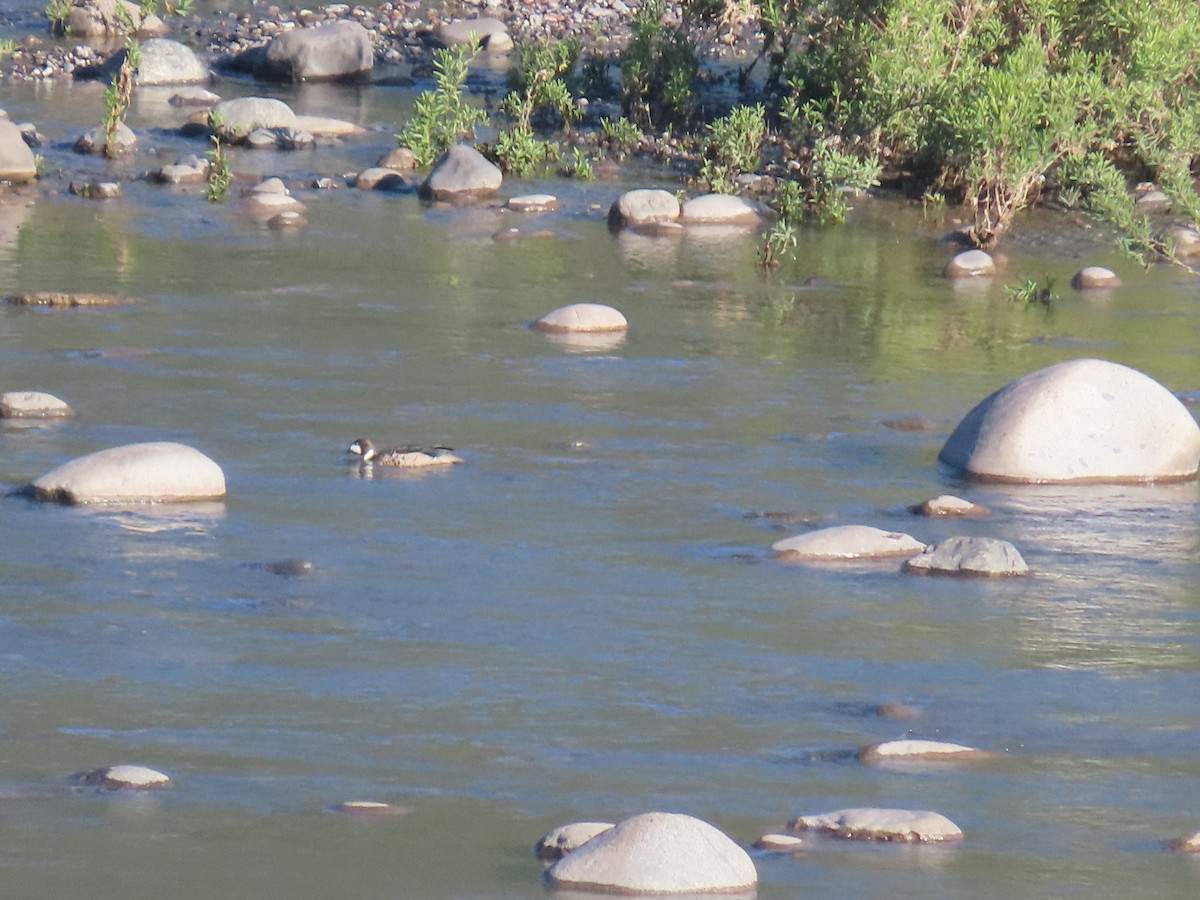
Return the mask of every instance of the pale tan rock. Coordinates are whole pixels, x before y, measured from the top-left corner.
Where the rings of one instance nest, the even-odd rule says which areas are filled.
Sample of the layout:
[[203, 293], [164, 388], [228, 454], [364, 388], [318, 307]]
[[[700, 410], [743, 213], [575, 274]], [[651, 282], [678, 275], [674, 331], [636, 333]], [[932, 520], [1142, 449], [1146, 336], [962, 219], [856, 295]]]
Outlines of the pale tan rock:
[[943, 276], [952, 279], [994, 276], [997, 266], [992, 256], [981, 250], [967, 250], [956, 255], [943, 267]]
[[411, 171], [418, 168], [416, 155], [409, 147], [395, 147], [383, 155], [376, 163], [376, 167], [391, 169], [397, 171]]
[[756, 204], [739, 196], [727, 194], [707, 194], [687, 200], [682, 204], [679, 220], [686, 225], [698, 224], [715, 225], [730, 225], [754, 228], [762, 224], [762, 218]]
[[743, 849], [716, 828], [696, 818], [679, 814], [655, 812], [630, 818], [590, 840], [554, 864], [545, 874], [551, 888], [627, 894], [753, 894], [758, 879], [754, 863]]
[[0, 120], [0, 179], [16, 183], [30, 182], [37, 178], [37, 168], [35, 156], [23, 137], [20, 128], [5, 117]]
[[1181, 259], [1190, 259], [1200, 255], [1200, 232], [1192, 227], [1180, 225], [1172, 225], [1166, 231], [1164, 237], [1173, 245], [1174, 253]]
[[108, 790], [152, 790], [166, 788], [170, 782], [169, 777], [163, 773], [146, 767], [134, 765], [118, 765], [82, 772], [71, 776], [70, 780], [76, 784]]
[[1200, 427], [1187, 409], [1171, 392], [1143, 373], [1115, 363], [1093, 359], [1079, 359], [1054, 365], [1017, 379], [984, 399], [963, 419], [943, 446], [938, 459], [945, 465], [984, 480], [1033, 483], [1082, 482], [1138, 482], [1192, 479], [1200, 466]]
[[360, 818], [386, 818], [399, 816], [407, 814], [410, 810], [404, 807], [395, 806], [384, 802], [376, 801], [353, 800], [343, 802], [331, 807], [333, 811], [349, 816]]
[[592, 303], [578, 303], [562, 307], [545, 314], [533, 323], [534, 330], [553, 333], [567, 333], [622, 332], [628, 330], [628, 322], [624, 315], [614, 308], [605, 305]]
[[676, 223], [681, 211], [679, 202], [675, 195], [667, 191], [659, 189], [637, 189], [622, 194], [610, 209], [608, 220], [610, 227], [616, 229], [657, 225], [673, 225], [676, 231], [682, 233], [683, 228]]
[[941, 495], [927, 500], [908, 508], [912, 513], [929, 517], [947, 518], [966, 517], [984, 517], [990, 515], [990, 510], [983, 506], [953, 495]]
[[60, 399], [50, 394], [41, 392], [25, 391], [27, 392], [6, 392], [0, 395], [0, 418], [32, 418], [36, 419], [59, 418], [73, 415], [69, 405]]
[[499, 189], [503, 181], [501, 170], [471, 146], [460, 144], [452, 147], [436, 162], [429, 176], [419, 189], [423, 197], [435, 200], [468, 200], [494, 195]]
[[913, 739], [902, 739], [873, 744], [862, 748], [859, 752], [859, 759], [865, 763], [876, 763], [894, 760], [906, 760], [917, 759], [922, 761], [943, 762], [957, 762], [990, 758], [992, 754], [974, 747], [947, 742]]
[[755, 849], [779, 852], [787, 852], [796, 850], [803, 845], [803, 840], [796, 835], [772, 833], [761, 836], [754, 844]]
[[1072, 277], [1071, 286], [1077, 290], [1102, 290], [1113, 289], [1121, 285], [1120, 279], [1112, 270], [1098, 266], [1089, 266], [1082, 269]]
[[511, 36], [505, 31], [491, 33], [484, 42], [484, 46], [487, 52], [491, 54], [506, 54], [512, 52], [515, 48], [515, 44]]
[[216, 463], [199, 451], [185, 445], [171, 442], [155, 442], [115, 447], [75, 459], [41, 476], [28, 486], [27, 491], [33, 498], [73, 504], [167, 502], [220, 498], [226, 494], [225, 476]]
[[403, 176], [394, 169], [383, 167], [372, 167], [362, 171], [355, 177], [354, 186], [361, 190], [368, 190], [397, 192], [409, 190], [410, 186]]
[[963, 836], [961, 829], [945, 816], [933, 811], [880, 808], [850, 808], [817, 815], [800, 816], [788, 824], [791, 830], [814, 830], [844, 839], [910, 842], [944, 842], [961, 840]]
[[296, 115], [287, 104], [274, 98], [244, 97], [218, 102], [206, 116], [209, 126], [223, 141], [236, 142], [242, 141], [252, 132], [258, 129], [296, 128]]
[[562, 208], [562, 202], [552, 194], [531, 194], [509, 198], [505, 207], [515, 212], [526, 213], [535, 213], [555, 211]]
[[497, 18], [489, 17], [481, 17], [470, 19], [442, 23], [436, 31], [437, 40], [446, 45], [473, 44], [477, 46], [490, 39], [493, 35], [508, 32], [505, 23]]
[[316, 136], [331, 137], [345, 137], [360, 136], [367, 133], [367, 129], [349, 121], [328, 117], [296, 114], [293, 127]]
[[846, 525], [822, 529], [781, 540], [771, 546], [777, 558], [786, 561], [850, 561], [855, 560], [913, 556], [923, 551], [926, 545], [905, 533], [886, 531], [869, 526], [857, 525]]
[[534, 847], [534, 854], [539, 860], [555, 861], [574, 851], [588, 841], [614, 827], [614, 822], [589, 822], [571, 823], [554, 829], [539, 840]]

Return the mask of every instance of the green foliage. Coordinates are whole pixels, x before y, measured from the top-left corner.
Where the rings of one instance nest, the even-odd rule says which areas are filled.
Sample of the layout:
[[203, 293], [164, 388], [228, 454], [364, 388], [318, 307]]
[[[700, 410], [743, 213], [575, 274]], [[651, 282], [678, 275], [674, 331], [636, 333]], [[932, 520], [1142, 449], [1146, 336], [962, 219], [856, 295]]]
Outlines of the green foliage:
[[517, 64], [510, 73], [510, 86], [514, 92], [525, 97], [530, 118], [542, 113], [554, 114], [568, 127], [579, 121], [580, 112], [568, 85], [578, 61], [580, 44], [576, 38], [557, 41], [523, 43], [519, 46]]
[[473, 138], [475, 126], [487, 123], [486, 113], [468, 103], [463, 92], [469, 63], [474, 54], [474, 42], [434, 52], [435, 89], [423, 92], [417, 99], [413, 116], [400, 134], [396, 136], [399, 143], [413, 151], [420, 166], [429, 165], [449, 147], [465, 138]]
[[159, 0], [140, 0], [139, 5], [140, 12], [143, 17], [150, 16], [157, 16], [159, 12]]
[[790, 220], [780, 217], [766, 237], [758, 257], [759, 265], [765, 270], [772, 270], [780, 266], [783, 256], [792, 256], [798, 243], [796, 229]]
[[50, 0], [44, 12], [50, 24], [50, 29], [53, 34], [66, 35], [69, 31], [69, 18], [72, 5], [71, 0]]
[[1019, 286], [1006, 286], [1005, 291], [1010, 299], [1030, 305], [1039, 304], [1047, 306], [1059, 298], [1054, 289], [1054, 279], [1047, 276], [1043, 284], [1033, 279], [1024, 279]]
[[219, 137], [214, 134], [211, 138], [212, 148], [208, 153], [209, 171], [206, 194], [206, 198], [211, 202], [218, 202], [224, 199], [232, 180], [232, 171], [222, 143]]
[[134, 77], [140, 61], [140, 47], [133, 38], [127, 38], [125, 45], [125, 56], [120, 67], [103, 95], [105, 114], [103, 125], [105, 134], [104, 155], [111, 157], [119, 152], [115, 137], [128, 112], [134, 86]]
[[631, 151], [637, 147], [643, 138], [643, 134], [640, 128], [633, 122], [625, 117], [620, 117], [615, 122], [605, 117], [600, 120], [603, 142], [614, 149], [625, 152]]
[[7, 59], [15, 53], [18, 47], [16, 41], [11, 39], [7, 39], [3, 40], [0, 40], [0, 60]]
[[592, 158], [584, 151], [577, 147], [572, 150], [572, 156], [559, 171], [561, 175], [583, 181], [594, 181], [595, 175]]
[[972, 240], [989, 248], [1007, 231], [1017, 213], [1050, 191], [1067, 195], [1126, 230], [1128, 245], [1143, 250], [1158, 250], [1145, 221], [1117, 196], [1126, 192], [1125, 175], [1156, 178], [1178, 209], [1200, 217], [1200, 201], [1191, 179], [1200, 154], [1200, 127], [1196, 75], [1200, 62], [1200, 4], [1188, 0], [997, 0], [827, 0], [818, 16], [784, 13], [794, 44], [807, 50], [791, 58], [791, 93], [780, 113], [808, 143], [838, 133], [860, 159], [884, 152], [897, 170], [908, 173], [915, 193], [932, 192], [963, 203], [973, 212]]
[[193, 12], [194, 0], [165, 0], [166, 11], [171, 15], [179, 17], [184, 17], [189, 15]]
[[[519, 177], [525, 177], [531, 174], [541, 165], [556, 158], [558, 154], [558, 145], [552, 141], [541, 140], [537, 137], [528, 121], [518, 118], [512, 127], [501, 132], [492, 150], [492, 154], [502, 169]], [[516, 98], [516, 94], [510, 94], [506, 101]]]
[[726, 116], [715, 120], [707, 126], [708, 135], [700, 176], [712, 192], [733, 193], [736, 189], [736, 179], [740, 174], [756, 172], [760, 164], [762, 143], [766, 133], [765, 110], [761, 104], [754, 106], [737, 106]]
[[663, 25], [664, 0], [645, 0], [633, 17], [630, 41], [620, 58], [624, 114], [645, 127], [651, 127], [655, 120], [682, 121], [691, 116], [696, 100], [694, 85], [698, 72], [698, 64], [695, 47], [686, 29]]

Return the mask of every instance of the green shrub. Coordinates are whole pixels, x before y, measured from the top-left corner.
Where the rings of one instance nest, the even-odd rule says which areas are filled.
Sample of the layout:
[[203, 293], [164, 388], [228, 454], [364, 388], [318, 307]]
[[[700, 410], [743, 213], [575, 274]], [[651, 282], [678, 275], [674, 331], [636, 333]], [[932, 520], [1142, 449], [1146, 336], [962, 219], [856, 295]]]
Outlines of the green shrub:
[[736, 179], [740, 174], [756, 172], [760, 164], [762, 144], [766, 133], [765, 111], [762, 105], [751, 106], [737, 106], [726, 116], [715, 120], [707, 126], [708, 135], [700, 176], [711, 192], [730, 193], [736, 191]]
[[685, 121], [691, 116], [696, 102], [694, 83], [699, 72], [695, 47], [686, 28], [663, 25], [664, 0], [645, 0], [633, 17], [630, 40], [620, 59], [622, 78], [623, 113], [644, 127], [652, 127], [655, 121]]
[[476, 126], [487, 123], [486, 113], [468, 103], [463, 92], [470, 60], [474, 55], [474, 42], [439, 50], [434, 53], [435, 90], [423, 92], [416, 101], [414, 114], [401, 133], [396, 136], [399, 144], [412, 150], [420, 166], [427, 166], [451, 146], [464, 139], [473, 138]]

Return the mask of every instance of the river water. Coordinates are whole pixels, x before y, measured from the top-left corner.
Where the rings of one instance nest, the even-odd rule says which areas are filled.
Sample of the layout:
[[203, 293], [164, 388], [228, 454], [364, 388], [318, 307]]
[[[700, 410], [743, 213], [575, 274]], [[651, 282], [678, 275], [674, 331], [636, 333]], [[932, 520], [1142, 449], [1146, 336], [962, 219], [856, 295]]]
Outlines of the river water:
[[[100, 117], [97, 86], [2, 86], [4, 107], [46, 133], [48, 174], [37, 189], [0, 207], [0, 273], [5, 290], [104, 290], [140, 299], [124, 308], [53, 312], [0, 309], [0, 388], [54, 392], [79, 412], [60, 424], [0, 425], [0, 482], [11, 489], [82, 453], [139, 440], [178, 439], [214, 457], [229, 477], [223, 504], [107, 511], [0, 501], [0, 868], [5, 898], [540, 898], [533, 841], [556, 824], [662, 809], [696, 814], [747, 844], [796, 815], [852, 806], [926, 807], [949, 815], [967, 834], [957, 847], [878, 846], [811, 840], [801, 858], [759, 857], [760, 896], [1195, 898], [1200, 863], [1162, 852], [1161, 841], [1200, 829], [1200, 498], [1196, 484], [1121, 488], [984, 487], [957, 482], [934, 461], [943, 439], [974, 402], [1012, 378], [1057, 361], [1092, 355], [1132, 365], [1193, 399], [1200, 388], [1200, 281], [1169, 267], [1137, 269], [1103, 237], [1054, 217], [1024, 221], [995, 283], [959, 289], [938, 277], [949, 223], [893, 200], [860, 201], [849, 226], [804, 231], [796, 260], [764, 280], [753, 240], [611, 236], [603, 213], [622, 189], [659, 183], [653, 170], [615, 182], [506, 184], [501, 196], [550, 189], [566, 201], [562, 213], [524, 219], [491, 207], [425, 207], [412, 196], [298, 189], [313, 176], [361, 169], [385, 151], [412, 106], [413, 90], [305, 88], [281, 94], [300, 112], [347, 117], [373, 130], [356, 143], [288, 156], [232, 152], [239, 176], [283, 174], [309, 208], [306, 231], [272, 234], [229, 203], [136, 181], [136, 173], [205, 147], [174, 135], [183, 113], [144, 93], [130, 116], [144, 149], [117, 165], [70, 155], [71, 140]], [[1034, 569], [1030, 579], [994, 582], [912, 579], [893, 566], [812, 570], [771, 561], [770, 543], [808, 528], [845, 522], [905, 530], [927, 541], [963, 532], [1011, 539]], [[576, 300], [615, 304], [632, 322], [627, 341], [598, 352], [556, 344], [526, 328], [537, 315]], [[995, 763], [911, 771], [869, 769], [849, 757], [862, 744], [909, 735], [998, 750]], [[361, 478], [342, 452], [356, 438], [455, 446], [466, 465], [422, 476]], [[175, 787], [149, 796], [71, 792], [68, 774], [123, 761], [168, 771]], [[905, 505], [948, 491], [985, 503], [995, 515], [966, 523], [914, 519]], [[1081, 296], [1065, 284], [1084, 263], [1114, 267], [1126, 285], [1111, 295]], [[102, 205], [68, 196], [67, 180], [121, 178], [125, 198]], [[1061, 295], [1047, 308], [1012, 301], [1003, 284], [1052, 277]], [[363, 822], [327, 808], [352, 798], [391, 801], [408, 814]], [[295, 556], [316, 564], [313, 576], [282, 578], [256, 565]], [[893, 700], [919, 709], [915, 720], [883, 720], [871, 710]], [[927, 431], [891, 430], [885, 420], [925, 416]], [[490, 235], [515, 224], [528, 236], [501, 244]], [[220, 84], [223, 96], [252, 92], [251, 85]]]

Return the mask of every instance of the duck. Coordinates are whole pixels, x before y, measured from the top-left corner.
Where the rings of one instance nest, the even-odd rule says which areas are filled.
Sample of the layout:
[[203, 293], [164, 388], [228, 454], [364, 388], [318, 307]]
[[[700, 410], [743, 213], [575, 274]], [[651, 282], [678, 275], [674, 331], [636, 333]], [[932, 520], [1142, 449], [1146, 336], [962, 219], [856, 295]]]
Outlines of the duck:
[[463, 462], [462, 458], [453, 452], [452, 448], [437, 446], [427, 449], [411, 446], [393, 448], [379, 449], [369, 440], [360, 438], [352, 442], [346, 452], [360, 457], [361, 465], [374, 464], [391, 467], [414, 468], [457, 464]]

